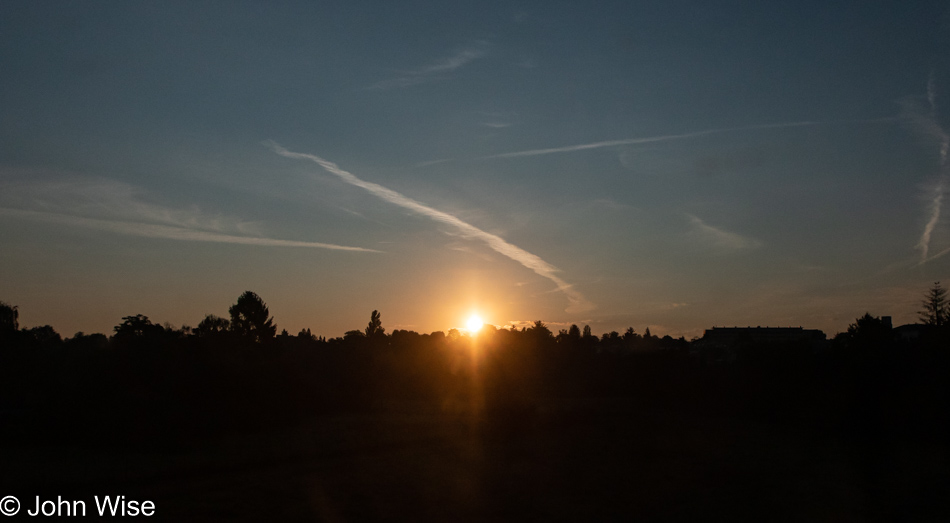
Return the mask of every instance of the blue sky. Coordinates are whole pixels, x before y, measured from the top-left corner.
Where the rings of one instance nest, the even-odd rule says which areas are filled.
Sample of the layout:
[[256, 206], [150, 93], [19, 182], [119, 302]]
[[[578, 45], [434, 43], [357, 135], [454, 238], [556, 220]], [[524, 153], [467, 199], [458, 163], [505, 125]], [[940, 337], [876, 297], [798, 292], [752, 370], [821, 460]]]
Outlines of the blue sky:
[[524, 2], [520, 3], [360, 2], [10, 2], [0, 6], [0, 300], [19, 305], [24, 325], [52, 324], [60, 333], [108, 332], [126, 315], [145, 314], [155, 321], [194, 325], [207, 313], [222, 315], [245, 289], [263, 296], [280, 328], [332, 336], [366, 325], [370, 311], [380, 309], [384, 326], [428, 332], [460, 326], [473, 310], [497, 326], [543, 319], [555, 329], [588, 323], [596, 333], [627, 328], [689, 338], [714, 325], [799, 325], [835, 334], [866, 311], [911, 323], [925, 290], [937, 279], [950, 284], [947, 131], [950, 127], [950, 4], [943, 2]]

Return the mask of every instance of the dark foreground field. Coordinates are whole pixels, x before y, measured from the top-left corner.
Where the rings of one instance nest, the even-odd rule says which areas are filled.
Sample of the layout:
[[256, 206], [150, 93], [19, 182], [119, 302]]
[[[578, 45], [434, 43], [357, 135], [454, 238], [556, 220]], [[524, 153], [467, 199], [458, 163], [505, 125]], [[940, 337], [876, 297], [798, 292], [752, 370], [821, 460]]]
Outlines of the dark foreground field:
[[866, 355], [762, 351], [746, 362], [707, 366], [681, 350], [617, 356], [507, 348], [484, 352], [478, 362], [466, 350], [444, 349], [346, 353], [185, 348], [118, 352], [7, 352], [2, 355], [0, 458], [0, 496], [16, 495], [24, 507], [14, 519], [26, 520], [36, 500], [84, 500], [88, 518], [98, 518], [93, 496], [115, 495], [156, 504], [155, 516], [142, 519], [171, 521], [950, 521], [950, 450], [946, 355], [941, 352]]
[[794, 431], [780, 426], [728, 418], [686, 417], [631, 408], [625, 400], [604, 399], [554, 404], [528, 412], [511, 413], [507, 419], [478, 421], [463, 413], [434, 412], [421, 405], [391, 405], [388, 412], [327, 416], [296, 427], [232, 435], [182, 448], [143, 450], [22, 444], [3, 448], [4, 495], [14, 493], [23, 500], [64, 498], [86, 500], [90, 516], [95, 516], [92, 496], [124, 494], [128, 499], [153, 500], [157, 518], [166, 521], [482, 521], [486, 520], [691, 521], [710, 520], [789, 521], [945, 521], [948, 516], [947, 445], [876, 447], [873, 441], [847, 442], [813, 431]]

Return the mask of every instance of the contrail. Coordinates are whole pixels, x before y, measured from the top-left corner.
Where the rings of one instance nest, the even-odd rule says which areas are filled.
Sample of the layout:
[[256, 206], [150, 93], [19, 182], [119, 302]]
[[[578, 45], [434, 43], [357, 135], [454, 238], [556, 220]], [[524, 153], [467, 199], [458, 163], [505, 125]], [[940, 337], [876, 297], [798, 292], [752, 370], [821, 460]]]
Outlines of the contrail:
[[928, 262], [941, 257], [949, 253], [950, 253], [950, 248], [947, 248], [930, 257], [923, 261], [918, 264], [919, 265], [925, 262]]
[[240, 236], [162, 225], [122, 221], [115, 221], [81, 217], [63, 214], [5, 208], [0, 207], [0, 215], [3, 215], [39, 221], [86, 227], [120, 234], [185, 241], [194, 241], [280, 247], [300, 247], [363, 252], [382, 252], [377, 250], [323, 243]]
[[897, 117], [883, 117], [883, 118], [855, 120], [807, 121], [764, 124], [706, 130], [687, 133], [606, 141], [552, 148], [530, 150], [506, 153], [481, 157], [479, 159], [509, 158], [541, 155], [570, 152], [616, 146], [688, 139], [708, 135], [754, 130], [801, 127], [856, 123], [871, 123], [895, 121]]
[[943, 183], [941, 179], [934, 190], [934, 196], [930, 206], [931, 215], [921, 235], [921, 237], [916, 247], [921, 250], [921, 264], [934, 258], [928, 258], [929, 246], [932, 233], [934, 229], [939, 221], [944, 193]]
[[365, 181], [342, 169], [333, 163], [311, 154], [291, 152], [273, 141], [267, 141], [263, 143], [276, 153], [287, 158], [312, 160], [325, 170], [347, 183], [361, 188], [383, 200], [429, 218], [439, 223], [452, 227], [464, 238], [480, 240], [497, 252], [519, 263], [539, 275], [553, 282], [561, 292], [565, 294], [570, 303], [567, 312], [582, 312], [595, 308], [582, 294], [573, 289], [571, 285], [557, 275], [558, 269], [537, 256], [509, 243], [500, 237], [482, 230], [452, 215], [433, 208], [380, 185]]
[[936, 90], [936, 84], [933, 70], [928, 80], [927, 95], [931, 111], [930, 115], [932, 124], [932, 130], [940, 141], [940, 162], [941, 167], [945, 167], [947, 163], [948, 150], [950, 150], [950, 136], [937, 121]]
[[950, 136], [937, 121], [936, 110], [936, 84], [932, 70], [927, 83], [927, 98], [930, 108], [930, 112], [926, 117], [920, 116], [916, 118], [918, 125], [928, 134], [932, 135], [939, 142], [940, 168], [939, 179], [933, 191], [933, 196], [930, 206], [930, 218], [926, 224], [916, 247], [921, 251], [921, 264], [928, 262], [947, 253], [946, 249], [932, 257], [928, 258], [931, 236], [940, 218], [942, 203], [946, 189], [947, 167], [947, 157], [950, 150]]

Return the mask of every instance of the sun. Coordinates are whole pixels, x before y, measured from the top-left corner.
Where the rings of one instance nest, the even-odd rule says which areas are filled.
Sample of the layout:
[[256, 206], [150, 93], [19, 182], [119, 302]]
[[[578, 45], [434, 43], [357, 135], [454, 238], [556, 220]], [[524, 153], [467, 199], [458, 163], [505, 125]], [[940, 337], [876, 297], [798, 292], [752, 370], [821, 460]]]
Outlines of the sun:
[[466, 329], [471, 333], [476, 333], [482, 328], [483, 324], [481, 317], [476, 314], [472, 314], [468, 319], [466, 323]]

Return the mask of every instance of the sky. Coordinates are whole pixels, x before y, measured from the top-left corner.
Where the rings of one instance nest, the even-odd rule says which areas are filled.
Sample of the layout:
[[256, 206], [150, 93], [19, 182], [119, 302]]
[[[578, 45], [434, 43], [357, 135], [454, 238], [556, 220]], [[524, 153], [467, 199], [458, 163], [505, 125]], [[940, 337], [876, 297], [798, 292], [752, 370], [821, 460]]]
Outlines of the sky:
[[12, 0], [0, 3], [0, 301], [19, 306], [21, 327], [51, 325], [62, 334], [111, 332], [124, 316], [144, 314], [154, 322], [195, 326], [206, 314], [224, 315], [244, 290], [253, 290], [265, 300], [279, 329], [333, 337], [366, 326], [372, 310], [380, 310], [384, 328], [429, 332], [461, 326], [472, 312], [498, 327], [542, 320], [555, 332], [572, 324], [590, 325], [595, 334], [628, 328], [690, 339], [712, 326], [803, 326], [834, 335], [867, 311], [900, 324], [915, 322], [922, 297], [935, 281], [950, 282], [950, 1], [867, 1], [409, 2], [39, 2]]

